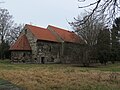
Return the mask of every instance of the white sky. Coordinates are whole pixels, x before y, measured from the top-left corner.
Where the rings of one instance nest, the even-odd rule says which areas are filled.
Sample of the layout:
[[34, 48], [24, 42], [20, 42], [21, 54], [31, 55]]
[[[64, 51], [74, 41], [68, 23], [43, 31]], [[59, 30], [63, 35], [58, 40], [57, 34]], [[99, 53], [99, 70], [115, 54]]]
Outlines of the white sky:
[[[11, 15], [13, 15], [14, 18], [13, 18], [16, 23], [27, 24], [25, 23], [29, 24], [32, 23], [34, 25], [41, 26], [46, 28], [48, 24], [49, 25], [50, 23], [50, 25], [54, 25], [59, 27], [67, 29], [71, 29], [71, 28], [67, 22], [68, 19], [68, 21], [72, 21], [74, 20], [73, 17], [77, 17], [82, 11], [83, 13], [83, 10], [78, 9], [78, 5], [80, 5], [81, 4], [77, 1], [79, 0], [1, 0], [5, 2], [0, 5], [0, 7], [8, 9], [8, 11], [9, 11]], [[88, 0], [86, 1], [90, 1], [90, 2], [92, 1]], [[91, 0], [93, 1], [95, 0]]]

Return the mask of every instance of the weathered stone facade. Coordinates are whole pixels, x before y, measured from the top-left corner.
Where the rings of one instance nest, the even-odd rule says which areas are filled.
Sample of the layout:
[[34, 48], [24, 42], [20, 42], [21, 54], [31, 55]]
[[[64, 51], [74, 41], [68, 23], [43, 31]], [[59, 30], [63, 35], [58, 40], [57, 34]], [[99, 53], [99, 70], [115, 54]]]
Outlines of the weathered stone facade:
[[10, 47], [11, 53], [11, 60], [15, 62], [15, 61], [22, 62], [31, 62], [31, 59], [29, 59], [33, 56], [31, 54], [32, 50], [31, 52], [31, 46], [30, 48], [29, 42], [26, 36], [27, 35], [21, 34], [15, 44], [14, 44]]
[[77, 44], [73, 43], [68, 43], [66, 41], [63, 45], [63, 56], [61, 60], [62, 63], [81, 63], [81, 62], [83, 58], [83, 53], [84, 45], [82, 45], [75, 43]]
[[23, 34], [25, 34], [28, 39], [29, 42], [32, 50], [32, 59], [34, 63], [59, 63], [60, 61], [59, 62], [60, 58], [60, 43], [52, 42], [51, 41], [37, 40], [30, 30], [29, 30], [25, 28], [24, 29], [22, 33]]
[[59, 63], [60, 61], [60, 43], [49, 42], [43, 41], [37, 41], [37, 62], [40, 63]]
[[22, 63], [32, 62], [31, 59], [32, 55], [31, 57], [31, 51], [12, 51], [11, 54], [11, 60], [14, 62], [24, 62]]
[[[58, 28], [57, 27], [58, 31], [55, 31], [50, 25], [48, 29], [45, 29], [29, 25], [27, 25], [22, 31], [20, 35], [21, 36], [23, 35], [27, 38], [28, 44], [25, 45], [27, 45], [29, 44], [30, 49], [28, 50], [20, 49], [22, 50], [12, 48], [11, 51], [11, 58], [12, 60], [16, 60], [24, 62], [41, 63], [80, 63], [82, 59], [83, 53], [83, 43], [81, 44], [78, 42], [79, 40], [78, 36], [77, 36], [72, 32], [64, 30]], [[16, 43], [21, 41], [17, 40]], [[77, 40], [74, 39], [78, 38], [77, 39]], [[72, 39], [74, 40], [71, 40]], [[19, 47], [19, 44], [18, 45]]]
[[[33, 34], [32, 32], [30, 32], [30, 30], [28, 30], [27, 28], [24, 28], [21, 33], [21, 34], [25, 34], [28, 40], [31, 48], [31, 51], [32, 51], [32, 60], [34, 60], [37, 57], [37, 43], [36, 42], [37, 42], [37, 38]], [[34, 61], [33, 62], [34, 62]]]

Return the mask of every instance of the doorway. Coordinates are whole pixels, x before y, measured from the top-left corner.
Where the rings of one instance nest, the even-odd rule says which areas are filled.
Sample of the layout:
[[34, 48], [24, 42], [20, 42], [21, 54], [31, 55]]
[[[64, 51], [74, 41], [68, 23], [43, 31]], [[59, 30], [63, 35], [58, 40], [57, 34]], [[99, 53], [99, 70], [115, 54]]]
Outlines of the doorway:
[[44, 61], [45, 57], [41, 57], [41, 63], [44, 64], [45, 62]]

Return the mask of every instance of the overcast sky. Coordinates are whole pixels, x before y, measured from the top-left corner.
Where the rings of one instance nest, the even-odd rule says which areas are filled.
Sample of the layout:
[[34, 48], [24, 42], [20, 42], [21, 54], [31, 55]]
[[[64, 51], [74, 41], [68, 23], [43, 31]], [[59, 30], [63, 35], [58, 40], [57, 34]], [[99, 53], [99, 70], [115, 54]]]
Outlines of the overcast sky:
[[[80, 5], [80, 3], [78, 3], [78, 0], [1, 0], [5, 2], [0, 5], [3, 9], [4, 8], [8, 9], [11, 15], [13, 15], [14, 19], [15, 22], [18, 23], [26, 24], [26, 23], [28, 24], [33, 23], [31, 24], [39, 26], [44, 27], [46, 28], [48, 24], [52, 25], [67, 29], [71, 29], [72, 28], [68, 25], [67, 20], [69, 21], [73, 21], [74, 20], [73, 17], [75, 17], [82, 12], [84, 11], [79, 9], [78, 10], [78, 5]], [[87, 0], [89, 1], [91, 0]]]

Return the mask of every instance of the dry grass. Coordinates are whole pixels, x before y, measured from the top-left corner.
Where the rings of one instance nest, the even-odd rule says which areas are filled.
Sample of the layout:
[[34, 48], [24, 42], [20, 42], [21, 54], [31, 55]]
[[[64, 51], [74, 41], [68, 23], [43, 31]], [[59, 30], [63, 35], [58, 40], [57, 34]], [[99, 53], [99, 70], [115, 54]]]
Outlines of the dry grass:
[[[0, 78], [2, 78], [6, 80], [8, 80], [13, 83], [17, 85], [21, 86], [28, 90], [119, 90], [120, 86], [120, 72], [103, 71], [91, 69], [89, 70], [90, 69], [84, 70], [86, 69], [81, 69], [81, 67], [72, 67], [65, 65], [21, 65], [1, 64], [0, 74]], [[9, 68], [4, 68], [8, 66], [9, 66]], [[10, 66], [11, 67], [13, 68], [10, 69]]]

